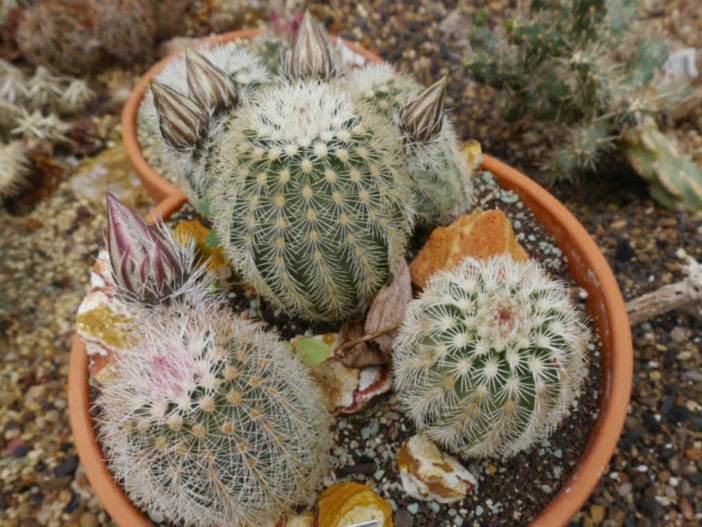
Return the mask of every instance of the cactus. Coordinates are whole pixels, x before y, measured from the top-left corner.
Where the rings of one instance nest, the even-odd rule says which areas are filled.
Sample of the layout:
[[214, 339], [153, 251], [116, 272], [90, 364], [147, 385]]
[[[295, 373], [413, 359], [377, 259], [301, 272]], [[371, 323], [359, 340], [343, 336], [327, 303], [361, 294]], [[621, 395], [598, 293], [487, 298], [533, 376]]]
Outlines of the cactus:
[[67, 73], [80, 74], [92, 71], [103, 60], [103, 49], [96, 35], [96, 22], [87, 0], [45, 0], [24, 9], [16, 33], [16, 42], [23, 56], [31, 63]]
[[147, 0], [89, 0], [90, 8], [94, 14], [96, 21], [96, 33], [105, 50], [112, 56], [125, 62], [133, 62], [151, 54], [156, 30], [152, 2]]
[[117, 357], [114, 380], [104, 384], [96, 402], [99, 409], [100, 436], [109, 465], [133, 502], [157, 521], [167, 520], [190, 526], [231, 525], [263, 525], [295, 506], [308, 503], [330, 466], [328, 449], [331, 445], [330, 418], [323, 404], [321, 393], [302, 363], [290, 356], [284, 345], [272, 334], [247, 321], [218, 311], [198, 312], [174, 304], [154, 318], [136, 336], [133, 347]]
[[420, 431], [441, 445], [463, 456], [511, 456], [525, 449], [554, 430], [577, 395], [585, 371], [586, 332], [569, 300], [568, 291], [563, 285], [548, 278], [535, 261], [515, 262], [508, 254], [481, 261], [466, 257], [454, 270], [433, 275], [420, 298], [408, 305], [405, 319], [394, 344], [394, 373], [398, 397]]
[[277, 85], [260, 94], [253, 103], [240, 108], [221, 138], [212, 164], [215, 181], [209, 194], [215, 225], [228, 257], [261, 294], [288, 312], [313, 320], [339, 320], [357, 312], [369, 302], [387, 277], [389, 266], [402, 255], [412, 224], [412, 201], [399, 158], [401, 145], [399, 131], [365, 105], [353, 102], [348, 95], [334, 86], [312, 81]]
[[[546, 166], [551, 177], [567, 179], [591, 170], [615, 147], [632, 160], [626, 141], [639, 134], [642, 126], [662, 111], [676, 91], [663, 81], [661, 68], [668, 56], [667, 44], [661, 39], [637, 37], [647, 32], [637, 24], [638, 0], [543, 0], [530, 3], [528, 10], [512, 19], [504, 20], [501, 29], [491, 31], [477, 23], [470, 36], [472, 50], [465, 59], [465, 66], [476, 81], [507, 92], [509, 101], [503, 116], [508, 121], [528, 119], [551, 124], [546, 135], [553, 137], [553, 152]], [[699, 199], [678, 199], [689, 193], [691, 187], [702, 187], [702, 170], [690, 160], [662, 145], [670, 166], [685, 166], [686, 177], [663, 180], [667, 171], [648, 170], [645, 163], [632, 162], [632, 166], [650, 182], [653, 196], [666, 206], [681, 206], [691, 211], [702, 210]], [[668, 143], [659, 133], [658, 140]]]
[[0, 59], [0, 100], [4, 100], [11, 104], [15, 104], [21, 102], [24, 98], [26, 94], [25, 80], [22, 71], [8, 62]]
[[28, 173], [28, 161], [26, 157], [21, 143], [15, 141], [8, 144], [0, 143], [0, 199], [15, 196], [25, 183]]

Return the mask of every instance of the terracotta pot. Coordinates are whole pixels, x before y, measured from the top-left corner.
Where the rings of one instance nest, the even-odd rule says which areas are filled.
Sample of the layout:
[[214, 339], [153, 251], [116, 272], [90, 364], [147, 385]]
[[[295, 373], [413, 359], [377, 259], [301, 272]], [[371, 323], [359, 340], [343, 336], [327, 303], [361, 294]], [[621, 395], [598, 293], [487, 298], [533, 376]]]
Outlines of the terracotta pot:
[[[588, 498], [598, 481], [614, 451], [625, 420], [631, 390], [633, 367], [633, 353], [629, 323], [624, 302], [616, 281], [604, 257], [584, 228], [568, 210], [548, 192], [523, 174], [494, 158], [484, 154], [483, 168], [493, 173], [503, 187], [515, 191], [524, 203], [553, 237], [567, 258], [573, 277], [588, 293], [587, 307], [601, 340], [604, 375], [599, 404], [599, 414], [578, 463], [559, 492], [531, 525], [541, 527], [566, 525]], [[144, 515], [135, 508], [114, 481], [104, 461], [96, 439], [89, 412], [88, 361], [83, 342], [76, 336], [73, 341], [69, 369], [69, 413], [76, 447], [88, 477], [102, 503], [110, 515], [121, 527], [132, 527], [151, 525]], [[165, 220], [180, 208], [185, 200], [181, 192], [170, 196], [150, 213], [149, 218], [161, 217]]]
[[[122, 126], [123, 140], [127, 154], [138, 176], [155, 203], [159, 203], [167, 197], [180, 191], [179, 189], [160, 176], [142, 155], [137, 132], [137, 122], [140, 105], [148, 88], [149, 83], [163, 68], [167, 63], [185, 53], [182, 51], [171, 54], [160, 61], [147, 71], [139, 80], [131, 92], [122, 111]], [[251, 38], [261, 33], [260, 29], [250, 29], [230, 32], [200, 41], [194, 45], [198, 47], [213, 44], [222, 44], [233, 40]], [[373, 62], [378, 63], [383, 61], [378, 55], [356, 44], [342, 39], [344, 45], [365, 58], [367, 62]], [[332, 44], [337, 44], [337, 37], [329, 35]]]

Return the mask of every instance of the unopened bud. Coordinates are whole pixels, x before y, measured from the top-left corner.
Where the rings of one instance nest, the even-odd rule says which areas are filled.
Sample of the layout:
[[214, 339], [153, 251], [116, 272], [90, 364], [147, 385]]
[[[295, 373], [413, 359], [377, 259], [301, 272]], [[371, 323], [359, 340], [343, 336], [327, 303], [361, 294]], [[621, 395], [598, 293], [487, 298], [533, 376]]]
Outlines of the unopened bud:
[[225, 72], [191, 47], [185, 51], [186, 58], [187, 82], [190, 93], [195, 102], [205, 107], [219, 110], [237, 105], [238, 99], [237, 89], [235, 83]]
[[333, 76], [335, 72], [335, 67], [333, 53], [330, 45], [324, 34], [322, 28], [314, 19], [308, 10], [302, 20], [300, 27], [295, 36], [285, 64], [285, 69], [288, 76], [295, 79], [313, 79], [317, 78], [325, 80]]
[[421, 142], [428, 141], [436, 137], [441, 131], [444, 113], [447, 84], [447, 76], [424, 90], [413, 100], [407, 103], [400, 113], [400, 123], [402, 128], [413, 140]]
[[160, 130], [165, 141], [174, 148], [180, 150], [186, 150], [195, 146], [203, 136], [209, 119], [204, 107], [189, 98], [162, 84], [154, 81], [150, 84], [154, 99], [154, 104], [158, 113]]
[[184, 272], [169, 241], [163, 238], [155, 229], [144, 222], [129, 208], [123, 204], [111, 193], [107, 193], [107, 240], [113, 279], [116, 284], [136, 300], [147, 303], [155, 303], [164, 298], [183, 282]]

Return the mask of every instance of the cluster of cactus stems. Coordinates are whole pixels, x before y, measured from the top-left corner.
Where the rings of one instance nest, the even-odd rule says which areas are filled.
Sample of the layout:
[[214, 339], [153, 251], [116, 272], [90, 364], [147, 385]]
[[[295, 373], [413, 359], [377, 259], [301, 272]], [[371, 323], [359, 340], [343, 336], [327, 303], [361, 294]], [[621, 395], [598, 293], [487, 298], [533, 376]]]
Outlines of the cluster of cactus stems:
[[452, 270], [434, 275], [420, 297], [409, 304], [404, 321], [394, 342], [394, 372], [399, 399], [420, 430], [444, 447], [465, 457], [486, 456], [512, 456], [544, 438], [556, 428], [576, 396], [585, 373], [585, 350], [587, 332], [579, 321], [566, 289], [563, 285], [548, 278], [535, 261], [516, 262], [507, 254], [486, 260], [467, 258]]
[[[502, 27], [491, 30], [484, 26], [484, 16], [472, 29], [470, 35], [471, 51], [465, 59], [465, 66], [477, 81], [509, 93], [509, 102], [503, 115], [508, 120], [528, 119], [549, 123], [556, 127], [549, 135], [555, 138], [553, 152], [545, 168], [556, 178], [570, 178], [597, 165], [615, 148], [620, 149], [636, 169], [657, 190], [653, 194], [664, 205], [693, 211], [702, 209], [702, 171], [675, 151], [670, 141], [657, 145], [641, 136], [649, 135], [651, 119], [661, 112], [674, 90], [662, 80], [662, 67], [669, 54], [664, 40], [643, 37], [644, 31], [637, 31], [638, 0], [540, 0], [531, 2], [525, 12], [503, 22]], [[630, 147], [646, 143], [655, 149], [649, 155], [641, 149]], [[652, 166], [647, 160], [651, 155], [658, 161]]]
[[[365, 308], [386, 279], [391, 265], [402, 255], [416, 218], [428, 225], [458, 215], [472, 205], [471, 169], [460, 154], [458, 140], [445, 114], [446, 78], [425, 89], [388, 66], [371, 65], [346, 73], [320, 27], [307, 12], [283, 59], [279, 74], [270, 71], [262, 82], [248, 83], [246, 90], [233, 76], [228, 54], [217, 49], [189, 50], [184, 57], [157, 77], [145, 102], [152, 130], [158, 127], [167, 156], [192, 201], [208, 200], [212, 223], [229, 259], [258, 292], [289, 314], [312, 320], [343, 320]], [[239, 49], [239, 57], [250, 57], [250, 72], [266, 66], [252, 53]], [[385, 95], [396, 92], [391, 100]]]
[[330, 417], [322, 401], [321, 393], [304, 367], [272, 333], [225, 310], [220, 297], [210, 294], [211, 275], [196, 263], [194, 244], [175, 239], [165, 226], [150, 227], [109, 193], [107, 199], [108, 218], [107, 241], [113, 283], [108, 284], [125, 311], [137, 316], [129, 328], [130, 344], [115, 357], [114, 378], [103, 385], [95, 404], [99, 407], [100, 436], [110, 468], [135, 504], [157, 519], [197, 526], [224, 525], [259, 525], [274, 521], [283, 512], [308, 502], [329, 468]]
[[54, 145], [65, 144], [69, 141], [67, 134], [71, 127], [70, 123], [63, 119], [79, 115], [94, 99], [94, 93], [85, 80], [55, 75], [42, 66], [38, 67], [29, 79], [20, 69], [7, 62], [0, 60], [0, 198], [15, 196], [24, 187], [29, 172], [30, 164], [28, 159], [30, 150], [41, 153], [53, 151]]
[[56, 71], [71, 74], [83, 74], [95, 71], [103, 65], [108, 56], [127, 62], [133, 62], [151, 54], [154, 40], [167, 37], [176, 29], [188, 4], [186, 0], [40, 0], [21, 8], [14, 38], [21, 53], [26, 59], [36, 65], [41, 65]]

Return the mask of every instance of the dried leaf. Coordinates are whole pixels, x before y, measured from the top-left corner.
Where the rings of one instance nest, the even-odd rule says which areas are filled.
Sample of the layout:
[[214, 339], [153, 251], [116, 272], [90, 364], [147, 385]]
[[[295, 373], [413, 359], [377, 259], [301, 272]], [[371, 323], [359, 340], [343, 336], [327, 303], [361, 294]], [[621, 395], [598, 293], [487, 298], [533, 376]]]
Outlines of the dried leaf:
[[[367, 314], [364, 329], [366, 334], [371, 334], [383, 329], [401, 322], [404, 317], [406, 306], [412, 299], [412, 290], [410, 272], [405, 260], [401, 258], [391, 269], [390, 281], [381, 288]], [[372, 339], [379, 347], [383, 353], [389, 354], [392, 349], [392, 343], [397, 331], [392, 331]]]
[[[345, 352], [344, 357], [338, 360], [347, 367], [356, 368], [361, 368], [372, 365], [386, 364], [391, 361], [390, 353], [383, 353], [376, 344], [369, 341], [364, 341], [357, 344]], [[347, 343], [361, 338], [365, 336], [362, 323], [358, 322], [348, 321], [339, 329], [339, 345], [341, 346]]]

